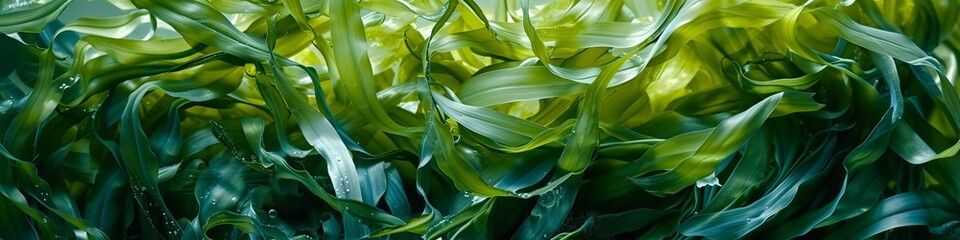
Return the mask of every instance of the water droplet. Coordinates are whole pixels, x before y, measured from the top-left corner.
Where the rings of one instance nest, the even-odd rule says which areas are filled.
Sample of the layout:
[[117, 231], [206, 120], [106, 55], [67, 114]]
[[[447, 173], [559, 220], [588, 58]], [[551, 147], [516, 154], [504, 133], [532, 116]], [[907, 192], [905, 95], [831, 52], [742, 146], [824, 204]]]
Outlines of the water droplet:
[[67, 82], [64, 82], [62, 83], [57, 87], [61, 90], [63, 90], [72, 86], [77, 82], [79, 81], [80, 77], [80, 75], [78, 74], [69, 78]]
[[236, 201], [237, 199], [237, 197], [232, 197], [231, 199], [232, 201]]
[[548, 208], [552, 207], [558, 202], [561, 197], [559, 196], [560, 194], [554, 190], [541, 195], [538, 200], [538, 205]]
[[351, 191], [348, 187], [345, 191], [349, 193]]
[[270, 209], [268, 212], [269, 217], [272, 218], [276, 218], [278, 214], [278, 212], [274, 209]]

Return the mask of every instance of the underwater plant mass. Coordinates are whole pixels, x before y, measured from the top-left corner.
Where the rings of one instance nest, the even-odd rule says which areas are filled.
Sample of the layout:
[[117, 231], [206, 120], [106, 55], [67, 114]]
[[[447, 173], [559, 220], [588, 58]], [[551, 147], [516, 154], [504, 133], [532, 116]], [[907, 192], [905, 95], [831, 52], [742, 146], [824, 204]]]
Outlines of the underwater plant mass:
[[0, 126], [0, 188], [0, 239], [750, 239], [960, 239], [960, 89], [957, 84], [960, 47], [960, 2], [945, 0], [97, 0], [0, 0]]

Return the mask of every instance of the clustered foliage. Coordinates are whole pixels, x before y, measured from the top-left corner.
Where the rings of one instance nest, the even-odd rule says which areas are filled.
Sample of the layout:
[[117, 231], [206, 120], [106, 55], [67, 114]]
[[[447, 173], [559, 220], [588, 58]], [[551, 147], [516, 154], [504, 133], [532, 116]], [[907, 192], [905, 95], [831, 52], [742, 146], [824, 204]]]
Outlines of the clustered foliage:
[[108, 0], [123, 13], [113, 17], [86, 17], [63, 23], [56, 20], [72, 0], [0, 0], [0, 126], [0, 198], [0, 239], [192, 239], [209, 238], [326, 239], [355, 238], [427, 239], [764, 238], [960, 238], [960, 105], [958, 73], [960, 2], [949, 0], [577, 0], [539, 1], [405, 0]]

